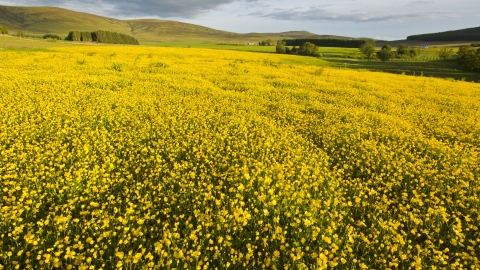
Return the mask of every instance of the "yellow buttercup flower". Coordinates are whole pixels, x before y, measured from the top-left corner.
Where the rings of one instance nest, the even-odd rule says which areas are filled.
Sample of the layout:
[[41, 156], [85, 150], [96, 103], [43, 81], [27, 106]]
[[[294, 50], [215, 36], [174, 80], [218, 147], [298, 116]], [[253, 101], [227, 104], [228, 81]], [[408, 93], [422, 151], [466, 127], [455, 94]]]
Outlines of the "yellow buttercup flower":
[[383, 269], [403, 267], [420, 268], [480, 268], [478, 254], [480, 214], [479, 180], [480, 85], [475, 83], [324, 67], [321, 59], [296, 56], [202, 49], [136, 46], [75, 46], [42, 50], [21, 50], [7, 49], [0, 51], [0, 208], [0, 268], [41, 268], [92, 269], [123, 268], [154, 269], [269, 268], [276, 269], [309, 268]]

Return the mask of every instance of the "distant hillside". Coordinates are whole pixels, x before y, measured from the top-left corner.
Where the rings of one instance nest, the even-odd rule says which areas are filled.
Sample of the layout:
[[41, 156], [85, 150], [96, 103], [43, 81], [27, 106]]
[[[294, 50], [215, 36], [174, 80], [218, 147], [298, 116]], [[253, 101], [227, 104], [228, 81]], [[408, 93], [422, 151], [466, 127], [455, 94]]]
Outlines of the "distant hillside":
[[51, 33], [60, 34], [66, 36], [69, 31], [76, 30], [86, 31], [105, 30], [129, 34], [127, 24], [118, 20], [99, 16], [52, 7], [20, 7], [0, 6], [0, 25], [6, 25], [11, 32], [19, 30], [34, 34], [40, 34]]
[[407, 40], [426, 41], [480, 41], [480, 27], [475, 27], [473, 28], [469, 28], [458, 30], [448, 31], [436, 33], [413, 35], [407, 37]]
[[134, 20], [120, 20], [54, 7], [30, 7], [0, 6], [0, 25], [4, 25], [13, 33], [19, 30], [29, 34], [42, 34], [51, 33], [63, 36], [67, 36], [68, 32], [73, 30], [80, 31], [88, 31], [103, 30], [132, 35], [141, 42], [188, 41], [225, 42], [233, 43], [246, 42], [257, 42], [269, 38], [273, 39], [284, 38], [330, 38], [338, 36], [323, 36], [304, 31], [295, 31], [279, 33], [254, 33], [242, 34], [218, 30], [193, 24], [167, 20], [146, 19]]
[[273, 33], [251, 33], [245, 34], [245, 35], [253, 37], [258, 36], [272, 36], [277, 37], [294, 38], [294, 39], [298, 38], [302, 38], [306, 39], [308, 38], [323, 39], [350, 39], [350, 37], [341, 36], [333, 35], [320, 35], [316, 34], [306, 31], [287, 31], [289, 32]]

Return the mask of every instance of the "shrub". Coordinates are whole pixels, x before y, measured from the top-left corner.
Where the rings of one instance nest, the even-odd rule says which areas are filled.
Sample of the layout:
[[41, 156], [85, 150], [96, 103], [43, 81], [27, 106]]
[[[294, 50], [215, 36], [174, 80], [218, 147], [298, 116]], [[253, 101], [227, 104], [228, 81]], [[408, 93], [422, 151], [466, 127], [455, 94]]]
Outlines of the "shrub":
[[444, 47], [443, 47], [441, 48], [440, 48], [438, 52], [438, 56], [444, 60], [446, 60], [446, 59], [451, 57], [454, 53], [453, 49]]
[[394, 57], [394, 54], [390, 51], [387, 50], [389, 49], [382, 48], [379, 52], [375, 53], [377, 54], [377, 58], [381, 60], [383, 62], [385, 62], [389, 60]]
[[50, 39], [59, 40], [62, 38], [58, 35], [54, 34], [45, 34], [43, 37], [43, 39]]
[[1, 35], [5, 34], [9, 34], [9, 32], [7, 28], [8, 27], [2, 26], [0, 24], [0, 34], [3, 34]]
[[275, 45], [273, 40], [269, 39], [267, 39], [267, 40], [259, 42], [259, 46], [271, 46]]

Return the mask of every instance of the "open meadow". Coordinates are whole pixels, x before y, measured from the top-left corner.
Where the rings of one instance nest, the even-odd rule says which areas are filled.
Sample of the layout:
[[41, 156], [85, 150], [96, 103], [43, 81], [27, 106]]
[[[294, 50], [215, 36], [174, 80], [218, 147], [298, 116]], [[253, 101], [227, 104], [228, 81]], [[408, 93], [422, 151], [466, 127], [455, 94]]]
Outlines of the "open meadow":
[[61, 46], [38, 50], [0, 49], [0, 269], [398, 269], [480, 269], [480, 84], [432, 78], [322, 67], [323, 59], [309, 58], [316, 63], [304, 62], [297, 56], [192, 48], [113, 46]]
[[[451, 47], [454, 52], [458, 51], [459, 46], [471, 44], [461, 43], [446, 43], [427, 49], [421, 49], [417, 57], [409, 59], [394, 59], [384, 62], [377, 59], [370, 61], [364, 60], [358, 48], [324, 47], [318, 47], [318, 52], [322, 61], [318, 61], [316, 57], [307, 57], [291, 59], [296, 64], [302, 64], [351, 69], [384, 72], [396, 74], [402, 74], [410, 76], [420, 76], [442, 78], [452, 80], [460, 80], [472, 82], [480, 82], [480, 72], [462, 68], [455, 56], [447, 60], [442, 60], [438, 55], [439, 48], [444, 47]], [[252, 46], [237, 44], [222, 44], [202, 42], [146, 42], [142, 45], [152, 46], [194, 48], [203, 48], [254, 52], [269, 53], [276, 54], [275, 46]], [[381, 50], [381, 45], [387, 42], [377, 42], [377, 51]], [[407, 44], [418, 45], [421, 42], [403, 42]], [[390, 42], [390, 44], [397, 46], [404, 43], [395, 42]]]

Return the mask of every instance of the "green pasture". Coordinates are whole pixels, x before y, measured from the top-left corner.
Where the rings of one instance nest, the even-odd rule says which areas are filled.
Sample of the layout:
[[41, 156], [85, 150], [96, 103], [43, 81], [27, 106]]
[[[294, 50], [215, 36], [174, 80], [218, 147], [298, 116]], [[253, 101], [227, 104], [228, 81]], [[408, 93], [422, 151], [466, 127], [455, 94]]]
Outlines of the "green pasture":
[[17, 50], [32, 50], [43, 49], [53, 47], [66, 46], [70, 46], [75, 45], [75, 43], [63, 41], [53, 40], [49, 40], [30, 38], [20, 38], [13, 36], [0, 35], [0, 50], [12, 49]]
[[332, 67], [383, 72], [398, 74], [402, 74], [414, 76], [419, 76], [443, 78], [447, 79], [460, 80], [475, 82], [480, 82], [480, 72], [466, 70], [457, 64], [456, 60], [432, 60], [428, 61], [412, 60], [395, 60], [384, 62], [378, 60], [369, 62], [365, 60], [347, 59], [324, 59], [330, 63]]
[[181, 47], [200, 48], [213, 49], [228, 50], [245, 51], [254, 52], [271, 53], [275, 53], [275, 46], [260, 46], [256, 45], [250, 46], [246, 44], [224, 43], [225, 44], [219, 43], [215, 43], [193, 42], [141, 42], [141, 45], [147, 46], [164, 47]]

